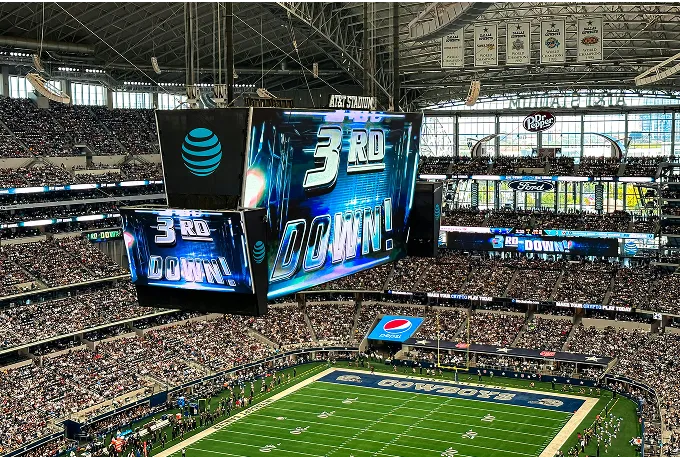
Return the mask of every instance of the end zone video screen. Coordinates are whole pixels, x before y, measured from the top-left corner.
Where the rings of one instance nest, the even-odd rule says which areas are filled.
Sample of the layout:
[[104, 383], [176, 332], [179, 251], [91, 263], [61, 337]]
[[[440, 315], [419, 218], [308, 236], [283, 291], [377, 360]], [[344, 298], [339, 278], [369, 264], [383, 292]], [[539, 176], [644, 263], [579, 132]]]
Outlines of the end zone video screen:
[[166, 209], [128, 209], [121, 209], [123, 221], [124, 238], [129, 259], [132, 282], [137, 285], [220, 292], [253, 293], [253, 283], [249, 266], [244, 224], [240, 213]]
[[268, 252], [269, 266], [269, 299], [285, 295], [403, 257], [406, 253], [409, 214], [413, 198], [419, 152], [421, 114], [385, 113], [332, 110], [318, 111], [306, 110], [254, 109], [251, 122], [243, 200], [243, 207], [266, 209], [269, 234]]

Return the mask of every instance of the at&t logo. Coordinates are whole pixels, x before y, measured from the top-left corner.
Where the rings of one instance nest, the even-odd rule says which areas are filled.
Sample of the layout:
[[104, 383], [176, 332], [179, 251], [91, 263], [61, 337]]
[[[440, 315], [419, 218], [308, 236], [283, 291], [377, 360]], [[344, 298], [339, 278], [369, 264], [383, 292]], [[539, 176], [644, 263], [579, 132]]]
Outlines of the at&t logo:
[[187, 168], [192, 174], [201, 177], [209, 176], [219, 167], [222, 156], [220, 140], [217, 137], [211, 130], [204, 128], [197, 128], [190, 131], [185, 137], [182, 147], [182, 157]]
[[261, 241], [257, 241], [254, 246], [253, 251], [253, 257], [256, 263], [259, 264], [264, 260], [266, 251], [264, 243]]

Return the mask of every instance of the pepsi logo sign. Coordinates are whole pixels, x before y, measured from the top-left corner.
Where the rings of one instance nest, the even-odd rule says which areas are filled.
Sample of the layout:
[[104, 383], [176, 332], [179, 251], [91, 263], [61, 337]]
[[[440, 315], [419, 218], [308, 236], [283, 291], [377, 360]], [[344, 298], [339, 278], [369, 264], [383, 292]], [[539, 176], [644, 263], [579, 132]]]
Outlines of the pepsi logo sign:
[[552, 113], [545, 111], [539, 111], [529, 115], [524, 119], [523, 123], [524, 129], [530, 132], [539, 132], [544, 131], [550, 129], [554, 125], [556, 121], [556, 117]]
[[555, 357], [556, 353], [557, 352], [549, 351], [543, 351], [539, 354], [543, 357]]
[[412, 328], [412, 322], [406, 319], [392, 319], [384, 324], [383, 329], [386, 332], [394, 334], [400, 334], [405, 332]]
[[514, 190], [525, 192], [543, 192], [555, 189], [554, 186], [551, 182], [545, 181], [540, 181], [530, 180], [526, 181], [518, 180], [516, 181], [511, 181], [508, 183], [508, 187]]

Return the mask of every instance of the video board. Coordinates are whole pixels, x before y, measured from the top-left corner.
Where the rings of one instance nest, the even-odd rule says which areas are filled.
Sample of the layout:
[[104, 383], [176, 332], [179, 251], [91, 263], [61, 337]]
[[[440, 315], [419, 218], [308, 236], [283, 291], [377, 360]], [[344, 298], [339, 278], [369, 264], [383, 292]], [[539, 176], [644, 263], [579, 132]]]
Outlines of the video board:
[[265, 208], [267, 213], [269, 273], [269, 299], [275, 298], [395, 260], [405, 256], [409, 215], [413, 198], [419, 152], [421, 114], [364, 112], [339, 110], [312, 111], [308, 110], [254, 109], [252, 113], [242, 203], [245, 208]]
[[[249, 213], [232, 211], [227, 212], [149, 208], [122, 208], [123, 234], [129, 261], [132, 281], [137, 290], [141, 305], [188, 308], [238, 314], [260, 314], [265, 308], [260, 308], [257, 299], [266, 303], [266, 259], [264, 231], [261, 222], [263, 212], [259, 210], [259, 222], [256, 218], [251, 232], [246, 229]], [[240, 300], [229, 300], [226, 296], [239, 295]]]
[[471, 251], [489, 251], [557, 254], [616, 257], [619, 253], [619, 243], [617, 239], [590, 238], [572, 238], [537, 235], [522, 235], [514, 234], [508, 235], [459, 232], [445, 232], [446, 241], [439, 243], [449, 249]]

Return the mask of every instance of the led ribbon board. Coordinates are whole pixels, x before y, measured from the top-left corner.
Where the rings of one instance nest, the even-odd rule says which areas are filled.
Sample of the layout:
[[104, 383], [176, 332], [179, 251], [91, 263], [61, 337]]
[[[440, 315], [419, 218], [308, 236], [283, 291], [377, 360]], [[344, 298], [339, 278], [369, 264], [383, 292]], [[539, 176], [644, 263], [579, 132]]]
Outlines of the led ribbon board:
[[405, 256], [409, 214], [413, 198], [419, 152], [421, 114], [368, 112], [336, 110], [315, 111], [307, 110], [256, 109], [252, 111], [244, 189], [242, 200], [244, 208], [266, 208], [268, 225], [269, 299], [285, 295], [395, 260]]
[[416, 331], [424, 319], [417, 317], [395, 316], [388, 315], [383, 317], [370, 334], [367, 339], [397, 342], [404, 342], [410, 338]]

